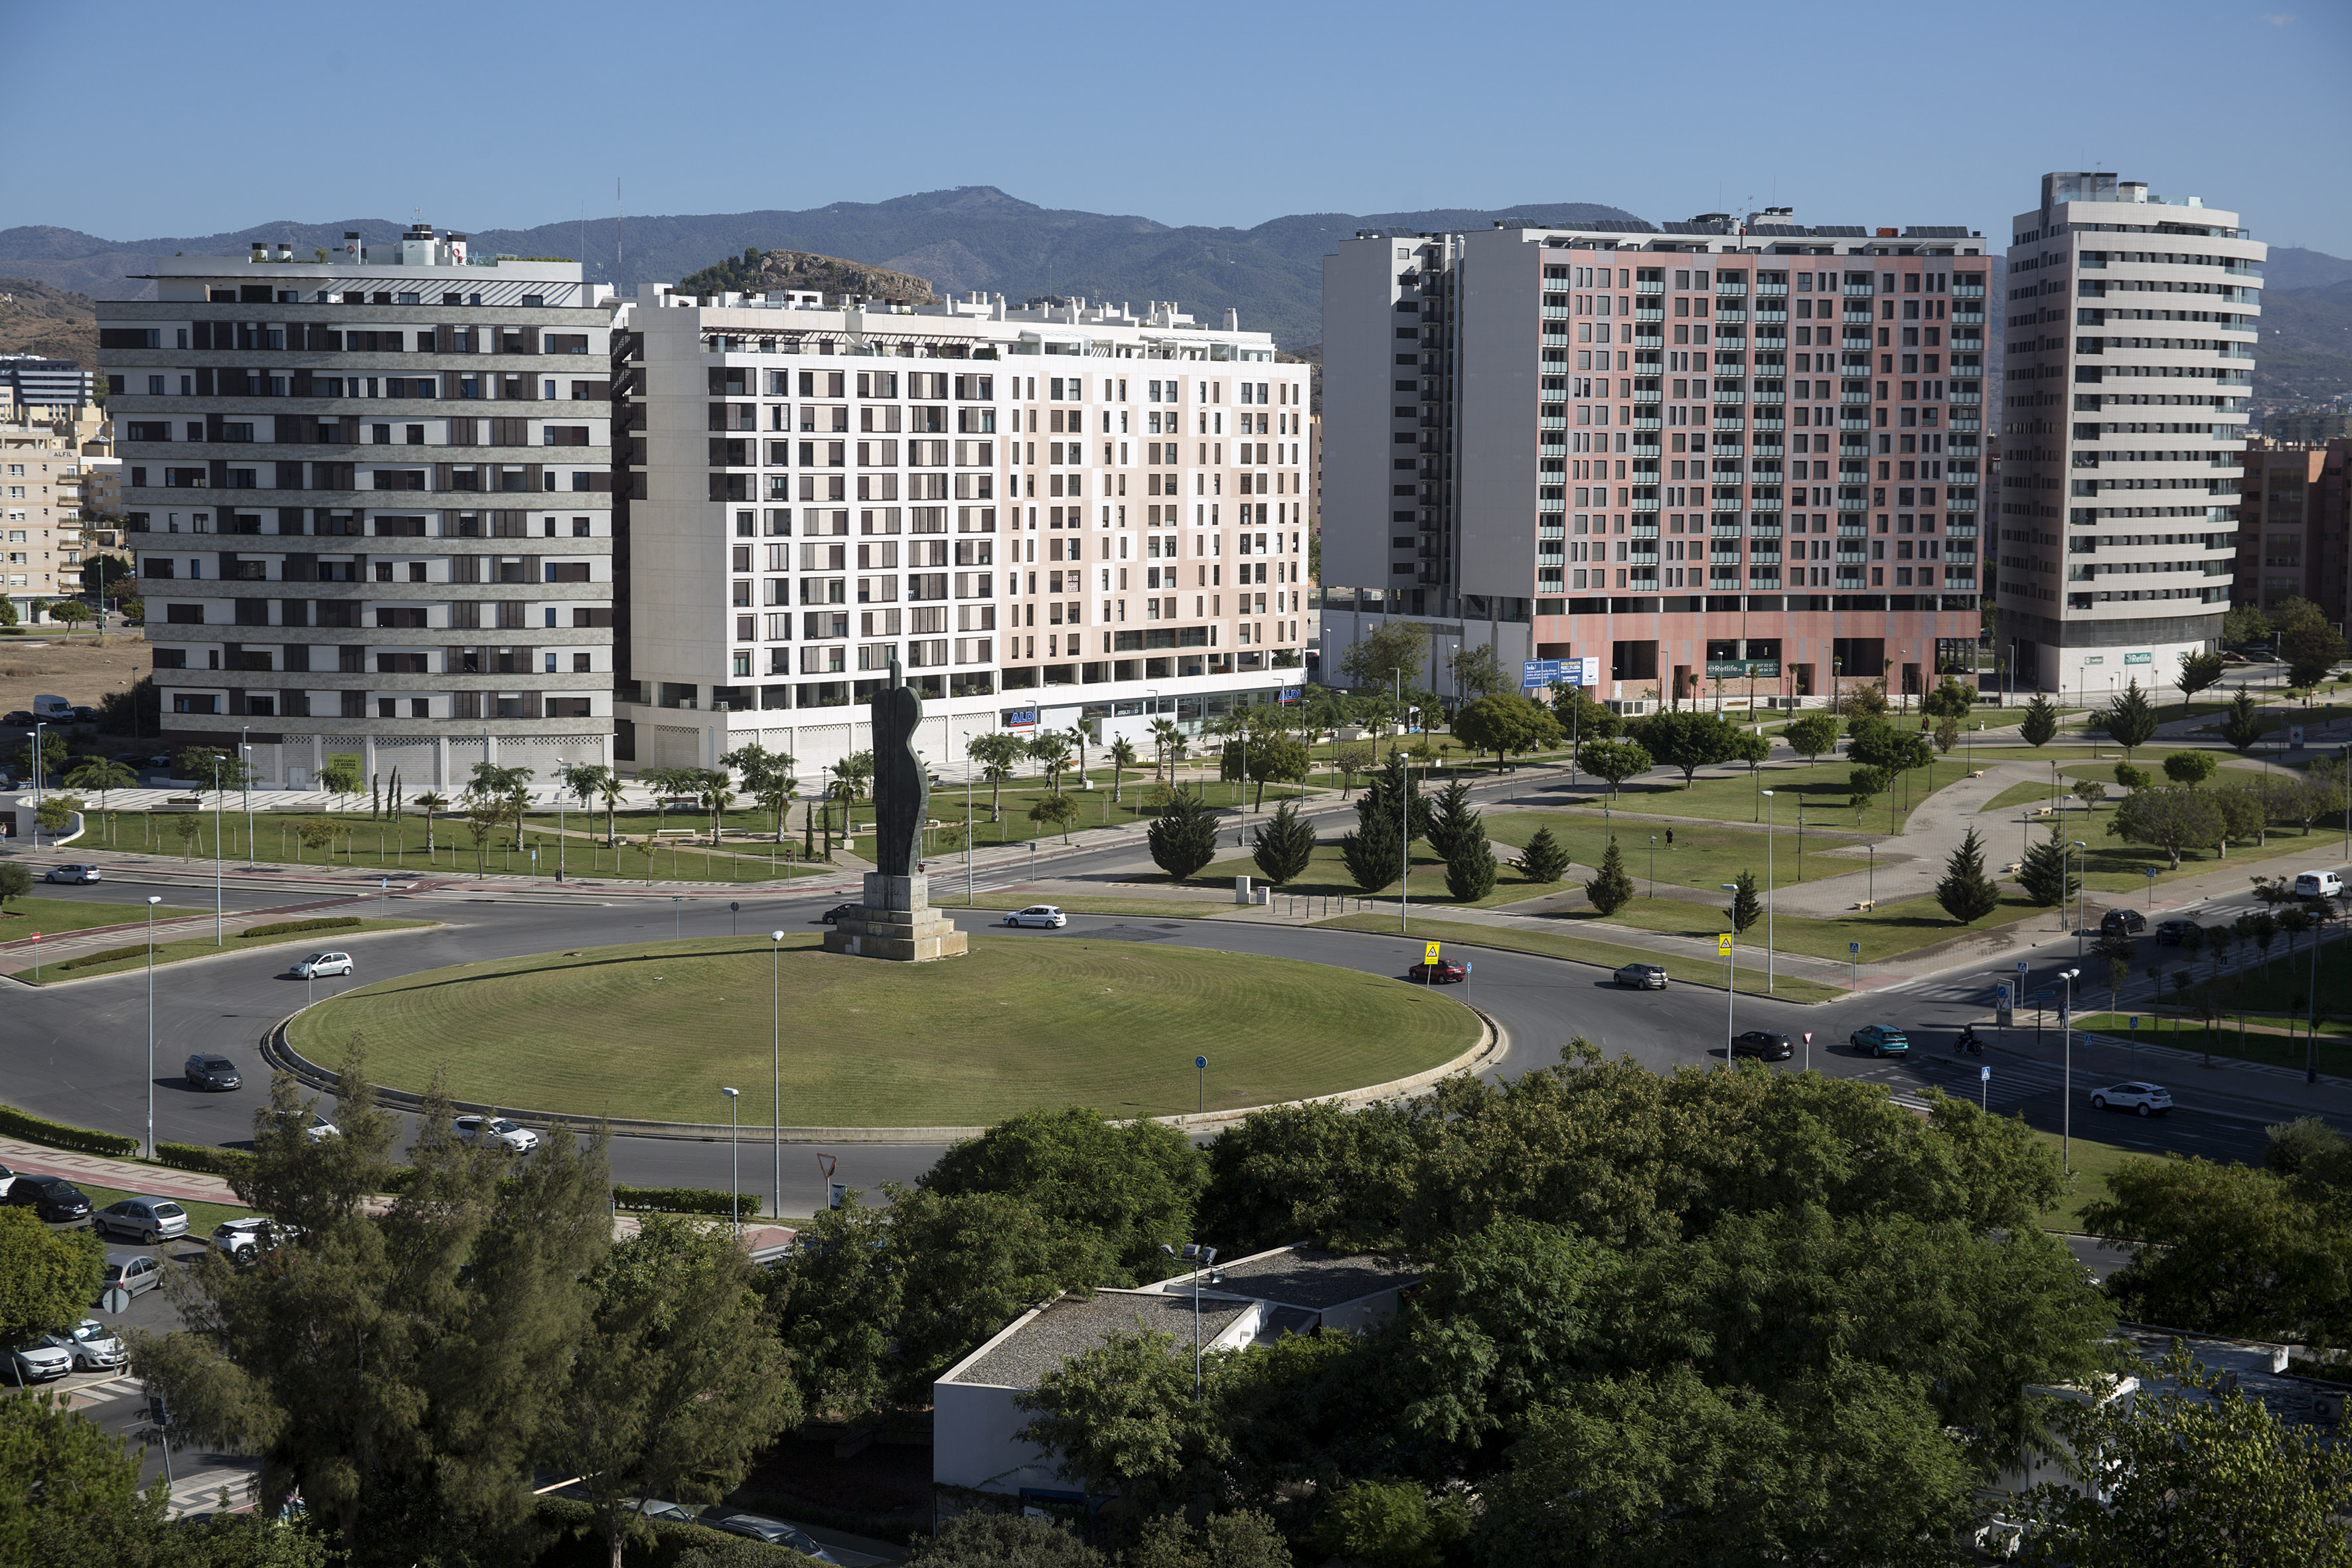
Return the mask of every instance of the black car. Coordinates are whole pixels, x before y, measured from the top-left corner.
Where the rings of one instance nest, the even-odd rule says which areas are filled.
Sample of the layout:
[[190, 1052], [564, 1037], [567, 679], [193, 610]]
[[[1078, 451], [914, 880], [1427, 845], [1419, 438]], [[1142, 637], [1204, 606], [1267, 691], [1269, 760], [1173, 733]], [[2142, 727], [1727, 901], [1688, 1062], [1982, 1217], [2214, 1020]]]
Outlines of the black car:
[[234, 1063], [226, 1057], [199, 1052], [187, 1057], [184, 1069], [185, 1080], [191, 1087], [202, 1089], [234, 1090], [241, 1088], [241, 1074]]
[[28, 710], [11, 710], [5, 714], [5, 718], [0, 718], [0, 723], [12, 727], [30, 728], [37, 722], [35, 715]]
[[2116, 908], [2105, 911], [2099, 927], [2103, 935], [2115, 934], [2136, 935], [2145, 931], [2147, 923], [2145, 916], [2139, 912], [2126, 908]]
[[89, 1219], [94, 1208], [89, 1199], [64, 1177], [17, 1174], [10, 1184], [5, 1200], [9, 1205], [31, 1207], [40, 1220], [56, 1225]]
[[1795, 1047], [1790, 1036], [1766, 1031], [1758, 1030], [1745, 1032], [1735, 1037], [1730, 1044], [1732, 1057], [1751, 1056], [1766, 1061], [1789, 1059], [1793, 1056]]
[[2198, 933], [2201, 940], [2202, 927], [2193, 921], [2175, 919], [2160, 922], [2155, 930], [2155, 941], [2160, 945], [2183, 945], [2189, 941], [2191, 933]]
[[841, 918], [856, 916], [861, 912], [863, 906], [852, 903], [842, 903], [826, 911], [822, 918], [823, 924], [835, 925]]

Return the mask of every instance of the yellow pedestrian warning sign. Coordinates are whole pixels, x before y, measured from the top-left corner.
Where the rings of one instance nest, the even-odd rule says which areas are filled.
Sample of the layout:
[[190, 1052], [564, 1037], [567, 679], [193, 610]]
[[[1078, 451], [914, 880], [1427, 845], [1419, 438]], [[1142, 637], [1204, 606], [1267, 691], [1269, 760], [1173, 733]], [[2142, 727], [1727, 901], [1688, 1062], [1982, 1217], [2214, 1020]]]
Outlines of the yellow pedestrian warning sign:
[[1439, 942], [1433, 941], [1425, 944], [1425, 962], [1431, 963], [1439, 962], [1441, 945]]
[[1732, 952], [1734, 939], [1733, 933], [1718, 933], [1718, 955], [1727, 955]]

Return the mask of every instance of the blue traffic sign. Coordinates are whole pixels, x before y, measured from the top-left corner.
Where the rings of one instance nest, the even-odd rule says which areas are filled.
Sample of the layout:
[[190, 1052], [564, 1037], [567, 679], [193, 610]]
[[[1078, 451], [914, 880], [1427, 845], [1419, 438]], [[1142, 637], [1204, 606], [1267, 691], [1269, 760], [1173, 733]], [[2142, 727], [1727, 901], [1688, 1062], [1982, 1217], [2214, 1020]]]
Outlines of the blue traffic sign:
[[1850, 955], [1853, 955], [1858, 956], [1859, 951], [1859, 942], [1849, 942], [1849, 948]]
[[1980, 1081], [1989, 1081], [1992, 1073], [1991, 1068], [1988, 1065], [1980, 1067], [1979, 1072]]
[[1197, 1069], [1204, 1069], [1208, 1063], [1205, 1056], [1196, 1056], [1194, 1064]]

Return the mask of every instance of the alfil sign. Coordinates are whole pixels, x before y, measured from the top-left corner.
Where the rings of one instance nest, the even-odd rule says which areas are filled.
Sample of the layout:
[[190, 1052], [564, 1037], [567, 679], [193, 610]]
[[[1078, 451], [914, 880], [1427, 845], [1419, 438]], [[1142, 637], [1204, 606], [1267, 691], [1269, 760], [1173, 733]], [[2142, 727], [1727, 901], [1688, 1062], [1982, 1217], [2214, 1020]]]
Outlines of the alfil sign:
[[1579, 687], [1590, 691], [1600, 684], [1598, 656], [1589, 656], [1579, 658], [1523, 661], [1522, 693], [1544, 692], [1558, 685]]

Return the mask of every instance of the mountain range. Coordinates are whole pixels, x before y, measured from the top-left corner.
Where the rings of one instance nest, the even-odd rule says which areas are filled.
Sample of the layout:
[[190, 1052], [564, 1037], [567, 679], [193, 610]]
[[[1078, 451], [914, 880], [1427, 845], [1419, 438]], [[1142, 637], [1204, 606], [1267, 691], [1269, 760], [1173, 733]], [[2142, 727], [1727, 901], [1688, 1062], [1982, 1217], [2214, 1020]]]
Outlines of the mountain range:
[[[709, 268], [740, 272], [744, 250], [803, 252], [915, 276], [942, 293], [1001, 292], [1016, 301], [1041, 295], [1074, 295], [1134, 303], [1173, 300], [1205, 322], [1235, 309], [1244, 328], [1269, 331], [1285, 348], [1311, 348], [1320, 338], [1320, 260], [1357, 229], [1460, 230], [1513, 219], [1540, 226], [1633, 219], [1622, 208], [1585, 203], [1534, 203], [1488, 210], [1439, 209], [1374, 214], [1296, 213], [1245, 228], [1167, 226], [1146, 217], [1040, 207], [990, 186], [967, 186], [869, 203], [837, 203], [814, 209], [594, 219], [468, 233], [477, 253], [579, 257], [590, 277], [633, 291], [641, 281], [674, 282]], [[338, 247], [348, 229], [381, 243], [398, 238], [404, 224], [365, 217], [324, 223], [278, 221], [223, 234], [115, 241], [71, 229], [35, 226], [0, 229], [0, 293], [16, 278], [34, 282], [0, 304], [0, 353], [16, 344], [61, 353], [86, 337], [95, 350], [88, 298], [138, 298], [152, 288], [133, 279], [157, 258], [178, 254], [244, 255], [254, 242], [288, 243], [299, 253]], [[2352, 260], [2284, 246], [2269, 253], [2263, 353], [2256, 363], [2256, 401], [2296, 401], [2352, 388]]]

